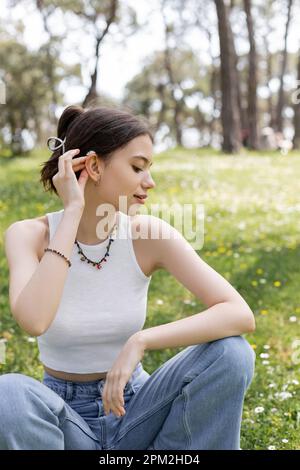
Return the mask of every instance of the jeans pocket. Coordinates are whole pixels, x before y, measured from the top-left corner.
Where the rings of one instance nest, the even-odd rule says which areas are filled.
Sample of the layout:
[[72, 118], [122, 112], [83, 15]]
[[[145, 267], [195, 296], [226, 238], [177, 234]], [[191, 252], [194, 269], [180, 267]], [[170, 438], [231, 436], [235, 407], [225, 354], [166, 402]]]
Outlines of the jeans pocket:
[[148, 379], [150, 376], [150, 374], [144, 370], [136, 378], [129, 382], [131, 390], [132, 390], [132, 394], [135, 394], [143, 385]]

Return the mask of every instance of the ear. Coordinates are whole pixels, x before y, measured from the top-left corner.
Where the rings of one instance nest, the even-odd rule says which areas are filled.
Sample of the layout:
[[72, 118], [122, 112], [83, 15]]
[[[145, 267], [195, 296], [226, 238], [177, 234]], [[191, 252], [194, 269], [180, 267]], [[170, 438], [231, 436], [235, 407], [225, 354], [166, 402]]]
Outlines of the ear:
[[97, 155], [95, 151], [90, 151], [86, 154], [88, 157], [85, 162], [85, 166], [88, 173], [92, 180], [97, 181], [102, 173], [103, 171], [103, 166], [100, 160]]

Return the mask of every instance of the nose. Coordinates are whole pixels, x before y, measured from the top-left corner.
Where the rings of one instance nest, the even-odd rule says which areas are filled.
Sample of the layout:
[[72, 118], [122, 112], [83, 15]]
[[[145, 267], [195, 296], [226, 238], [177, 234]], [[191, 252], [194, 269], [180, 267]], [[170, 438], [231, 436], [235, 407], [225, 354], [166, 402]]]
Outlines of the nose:
[[153, 179], [150, 173], [151, 172], [147, 172], [147, 175], [143, 181], [143, 187], [148, 188], [146, 189], [151, 189], [155, 187], [156, 185], [156, 184]]

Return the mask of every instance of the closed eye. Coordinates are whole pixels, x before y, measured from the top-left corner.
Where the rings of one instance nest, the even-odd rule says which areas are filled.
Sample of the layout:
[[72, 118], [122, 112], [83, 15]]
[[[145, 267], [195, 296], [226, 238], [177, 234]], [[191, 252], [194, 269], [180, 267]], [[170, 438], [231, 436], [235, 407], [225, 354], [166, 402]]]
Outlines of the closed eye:
[[132, 166], [132, 167], [136, 173], [141, 172], [139, 171], [143, 171], [143, 170], [135, 166]]

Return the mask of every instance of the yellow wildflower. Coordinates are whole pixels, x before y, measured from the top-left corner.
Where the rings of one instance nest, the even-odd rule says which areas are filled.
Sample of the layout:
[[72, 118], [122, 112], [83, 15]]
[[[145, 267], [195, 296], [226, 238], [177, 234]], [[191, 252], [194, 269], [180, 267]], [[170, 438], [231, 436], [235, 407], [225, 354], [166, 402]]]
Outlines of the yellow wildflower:
[[260, 311], [261, 315], [267, 315], [268, 314], [268, 310], [267, 309], [263, 309]]
[[1, 337], [7, 340], [10, 340], [11, 339], [13, 335], [9, 332], [8, 331], [4, 331], [1, 335]]

